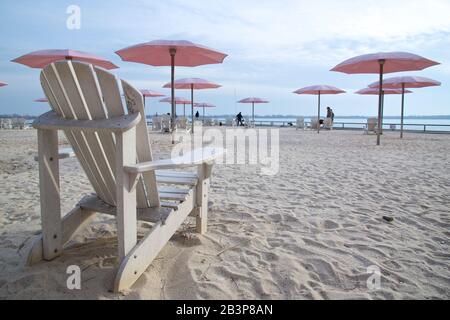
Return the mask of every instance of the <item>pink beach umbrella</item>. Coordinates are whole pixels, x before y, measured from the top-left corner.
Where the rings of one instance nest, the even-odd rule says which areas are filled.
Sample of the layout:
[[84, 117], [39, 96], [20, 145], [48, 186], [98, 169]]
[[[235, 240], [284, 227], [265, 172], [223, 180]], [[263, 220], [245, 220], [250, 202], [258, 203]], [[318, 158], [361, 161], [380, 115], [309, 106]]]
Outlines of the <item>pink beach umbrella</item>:
[[[300, 94], [317, 95], [318, 97], [318, 121], [320, 121], [321, 98], [321, 95], [326, 94], [326, 95], [333, 94], [340, 94], [345, 93], [347, 92], [343, 90], [333, 86], [325, 85], [313, 85], [315, 86], [311, 86], [300, 89], [296, 91], [293, 93]], [[318, 133], [320, 133], [320, 125], [318, 125]]]
[[56, 49], [46, 50], [36, 51], [22, 56], [11, 61], [18, 63], [28, 66], [32, 68], [43, 68], [48, 65], [54, 62], [64, 60], [73, 60], [77, 61], [86, 62], [109, 70], [119, 68], [111, 62], [101, 57], [92, 54], [74, 50], [66, 49], [62, 50]]
[[[440, 86], [441, 84], [440, 82], [435, 80], [423, 77], [411, 76], [403, 76], [401, 77], [397, 77], [385, 79], [383, 83], [383, 89], [401, 89], [402, 98], [401, 109], [401, 127], [400, 138], [403, 139], [404, 116], [405, 94], [407, 92], [406, 88], [421, 88], [435, 86]], [[380, 88], [380, 82], [376, 82], [368, 86], [371, 88]]]
[[212, 104], [206, 103], [196, 103], [195, 102], [194, 107], [199, 108], [203, 108], [203, 122], [205, 118], [205, 108], [215, 108], [216, 106]]
[[[210, 48], [187, 41], [183, 40], [157, 40], [143, 43], [125, 48], [116, 52], [123, 60], [155, 66], [171, 66], [171, 71], [172, 125], [172, 133], [175, 129], [175, 119], [176, 115], [175, 100], [175, 66], [194, 67], [202, 65], [222, 63], [227, 55]], [[174, 143], [174, 137], [172, 134], [172, 143]]]
[[[191, 101], [187, 99], [179, 97], [175, 97], [175, 104], [178, 105], [183, 105], [184, 112], [184, 116], [185, 118], [186, 114], [185, 108], [186, 104], [191, 104]], [[167, 103], [172, 103], [172, 98], [170, 97], [168, 97], [161, 100], [160, 101], [160, 102]]]
[[[383, 89], [382, 92], [382, 97], [381, 102], [382, 100], [381, 107], [381, 118], [385, 117], [384, 116], [384, 96], [387, 95], [398, 95], [402, 94], [403, 91], [399, 89]], [[364, 95], [379, 95], [379, 89], [377, 88], [372, 88], [368, 87], [370, 88], [365, 88], [355, 92], [355, 94]], [[381, 128], [380, 132], [384, 131], [382, 127], [383, 123], [384, 122], [381, 122], [381, 126], [378, 127]], [[407, 90], [406, 89], [404, 93], [412, 93], [412, 91]]]
[[46, 98], [38, 98], [40, 99], [35, 99], [34, 102], [43, 103], [47, 103], [48, 101], [48, 99]]
[[270, 102], [259, 98], [254, 97], [250, 97], [239, 101], [237, 102], [239, 103], [243, 103], [252, 104], [252, 125], [254, 126], [255, 121], [254, 112], [254, 108], [255, 104], [265, 104]]
[[0, 87], [7, 86], [7, 83], [1, 82], [0, 83]]
[[[347, 60], [334, 67], [331, 71], [341, 72], [349, 74], [379, 74], [379, 80], [380, 86], [378, 94], [379, 95], [378, 114], [378, 127], [381, 128], [382, 120], [382, 98], [383, 76], [384, 74], [389, 73], [409, 71], [419, 71], [435, 65], [438, 65], [439, 63], [414, 54], [403, 52], [391, 52], [387, 53], [379, 53], [362, 55]], [[381, 133], [378, 129], [377, 136], [377, 145], [381, 145]]]
[[[184, 79], [179, 79], [174, 82], [175, 89], [187, 89], [191, 90], [191, 116], [194, 120], [194, 90], [211, 89], [215, 89], [221, 87], [221, 85], [216, 84], [203, 79], [197, 78], [186, 78]], [[171, 83], [167, 83], [163, 88], [172, 88]], [[191, 132], [194, 133], [194, 121], [192, 121], [192, 125]]]
[[157, 92], [152, 90], [146, 89], [139, 90], [143, 96], [144, 100], [144, 107], [146, 104], [146, 98], [148, 97], [152, 98], [153, 97], [164, 97], [165, 95], [165, 94]]

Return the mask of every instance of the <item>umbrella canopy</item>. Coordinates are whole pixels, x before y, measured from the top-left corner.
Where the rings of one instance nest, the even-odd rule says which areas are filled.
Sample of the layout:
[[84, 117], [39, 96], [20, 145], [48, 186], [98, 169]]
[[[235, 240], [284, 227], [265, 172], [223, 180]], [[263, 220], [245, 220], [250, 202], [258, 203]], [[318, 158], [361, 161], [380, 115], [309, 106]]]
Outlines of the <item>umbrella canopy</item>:
[[[124, 61], [136, 62], [154, 66], [171, 66], [171, 72], [172, 122], [172, 132], [176, 129], [175, 125], [176, 111], [174, 97], [175, 99], [175, 89], [174, 85], [175, 79], [175, 66], [193, 67], [210, 64], [222, 63], [227, 55], [210, 48], [184, 40], [157, 40], [143, 43], [125, 48], [116, 52]], [[174, 137], [172, 134], [172, 143], [174, 143]]]
[[[339, 64], [330, 71], [342, 72], [349, 74], [379, 74], [379, 80], [380, 86], [378, 96], [379, 94], [378, 115], [378, 127], [381, 128], [382, 122], [382, 98], [383, 76], [386, 73], [409, 71], [419, 71], [435, 65], [438, 65], [439, 63], [411, 53], [401, 52], [381, 52], [383, 53], [368, 54], [355, 57], [347, 60]], [[381, 130], [377, 130], [377, 145], [381, 145]]]
[[196, 103], [193, 105], [197, 108], [203, 108], [203, 122], [205, 118], [205, 108], [215, 108], [216, 106], [212, 104], [206, 103]]
[[330, 70], [350, 74], [378, 74], [380, 71], [380, 61], [383, 61], [383, 74], [408, 71], [417, 71], [425, 69], [432, 66], [438, 65], [439, 63], [411, 53], [403, 52], [382, 52], [380, 53], [368, 54], [355, 57], [347, 60]]
[[[403, 87], [408, 88], [421, 88], [435, 86], [440, 86], [441, 82], [428, 78], [423, 77], [411, 76], [404, 76], [400, 77], [396, 77], [390, 78], [383, 80], [383, 88], [388, 89], [402, 89]], [[380, 82], [376, 82], [369, 85], [369, 88], [380, 88]]]
[[243, 99], [237, 102], [239, 103], [243, 103], [252, 104], [252, 124], [254, 127], [254, 105], [257, 104], [263, 104], [268, 103], [270, 102], [263, 99], [255, 97], [248, 97], [250, 98]]
[[[387, 88], [396, 89], [400, 89], [402, 92], [401, 115], [401, 123], [400, 138], [403, 138], [404, 117], [405, 99], [404, 94], [409, 92], [404, 88], [421, 88], [435, 86], [440, 86], [441, 84], [440, 82], [435, 80], [423, 77], [411, 76], [404, 76], [400, 77], [385, 79], [382, 86], [385, 90]], [[376, 82], [368, 86], [371, 88], [380, 88], [380, 82]]]
[[73, 60], [90, 63], [108, 70], [119, 68], [111, 62], [105, 59], [95, 55], [79, 51], [67, 49], [63, 50], [55, 49], [46, 50], [36, 51], [22, 56], [11, 61], [18, 63], [28, 66], [32, 68], [43, 68], [48, 65], [54, 62], [64, 60]]
[[[186, 78], [184, 79], [179, 79], [174, 82], [175, 89], [192, 89], [192, 88], [196, 90], [205, 89], [212, 89], [219, 88], [222, 86], [204, 79], [196, 78]], [[171, 83], [168, 83], [163, 86], [165, 88], [171, 88]]]
[[[333, 86], [325, 85], [315, 85], [313, 86], [305, 87], [294, 91], [294, 93], [299, 94], [319, 95], [318, 96], [318, 121], [320, 120], [321, 99], [321, 95], [324, 94], [340, 94], [345, 93], [347, 92], [343, 90]], [[317, 132], [320, 133], [320, 124], [318, 123], [317, 128]]]
[[[175, 104], [190, 104], [191, 102], [190, 100], [183, 98], [179, 97], [175, 97]], [[172, 98], [170, 97], [165, 98], [158, 101], [160, 102], [172, 103]]]
[[[384, 96], [387, 95], [399, 95], [403, 93], [404, 92], [400, 89], [383, 89], [382, 92], [382, 105], [381, 109], [382, 109], [381, 116], [383, 119], [384, 109]], [[370, 88], [365, 88], [355, 92], [355, 94], [364, 95], [379, 95], [379, 88], [372, 88], [368, 87]], [[404, 93], [412, 93], [412, 91], [407, 90], [406, 89]], [[380, 127], [380, 132], [382, 132], [382, 123]]]
[[157, 92], [152, 90], [146, 89], [142, 89], [141, 91], [140, 89], [141, 94], [145, 97], [164, 97], [165, 95], [165, 94]]
[[249, 97], [251, 98], [248, 98], [238, 101], [238, 103], [247, 103], [260, 104], [269, 103], [269, 101], [264, 100], [260, 98], [253, 97]]
[[122, 49], [116, 52], [122, 59], [122, 60], [156, 66], [171, 66], [172, 63], [171, 58], [170, 51], [175, 51], [176, 59], [175, 66], [193, 67], [208, 64], [222, 63], [227, 56], [227, 55], [210, 48], [184, 40], [155, 40], [148, 42], [139, 44]]
[[[222, 86], [208, 81], [204, 79], [196, 78], [187, 78], [183, 79], [179, 79], [174, 82], [174, 89], [187, 89], [191, 90], [191, 114], [192, 120], [194, 117], [194, 111], [193, 109], [195, 104], [194, 101], [194, 90], [213, 89], [221, 87]], [[167, 83], [163, 88], [172, 88], [172, 83]], [[191, 132], [194, 133], [194, 122], [192, 122]]]
[[7, 86], [7, 83], [1, 82], [0, 83], [0, 87]]
[[314, 85], [316, 86], [311, 86], [300, 89], [296, 91], [294, 91], [294, 93], [299, 94], [309, 94], [313, 95], [326, 94], [338, 94], [345, 93], [347, 92], [343, 90], [336, 87], [331, 86], [327, 85]]
[[149, 97], [163, 97], [166, 95], [161, 93], [147, 89], [144, 89], [140, 90], [140, 91], [143, 96], [144, 106], [145, 107], [146, 105], [146, 98]]
[[[379, 93], [379, 89], [377, 88], [365, 88], [355, 92], [355, 94], [364, 95], [378, 95]], [[385, 95], [395, 95], [402, 94], [402, 90], [400, 89], [385, 89], [381, 92]], [[405, 93], [412, 93], [412, 91], [406, 90], [405, 89]]]
[[38, 98], [40, 99], [35, 99], [34, 102], [44, 103], [48, 102], [48, 99], [46, 98]]

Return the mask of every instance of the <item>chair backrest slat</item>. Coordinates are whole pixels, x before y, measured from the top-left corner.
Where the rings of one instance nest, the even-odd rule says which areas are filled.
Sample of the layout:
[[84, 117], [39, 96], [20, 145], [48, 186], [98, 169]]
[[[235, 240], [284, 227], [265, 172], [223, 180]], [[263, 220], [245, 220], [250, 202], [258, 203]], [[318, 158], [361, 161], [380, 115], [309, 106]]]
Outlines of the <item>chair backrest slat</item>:
[[[114, 75], [102, 69], [80, 62], [65, 61], [53, 63], [45, 68], [41, 74], [41, 80], [42, 86], [52, 108], [55, 112], [67, 119], [86, 120], [95, 120], [112, 118], [124, 115], [124, 111], [117, 79]], [[113, 133], [102, 132], [72, 131], [65, 130], [66, 137], [71, 144], [81, 164], [98, 196], [107, 203], [114, 205], [116, 200], [115, 163], [116, 141]], [[123, 81], [122, 86], [126, 97], [128, 113], [140, 112], [142, 119], [136, 127], [137, 153], [138, 162], [152, 161], [151, 148], [147, 128], [142, 96], [140, 92], [127, 83]], [[149, 172], [140, 179], [137, 188], [137, 204], [139, 208], [143, 208], [160, 206], [160, 202], [154, 172]]]
[[[84, 169], [87, 175], [92, 175], [96, 182], [93, 186], [97, 194], [104, 200], [109, 203], [114, 203], [114, 199], [112, 194], [108, 189], [97, 164], [97, 160], [93, 152], [90, 147], [89, 138], [82, 132], [71, 132], [67, 137], [79, 159], [84, 159], [89, 170]], [[66, 119], [77, 119], [66, 90], [66, 84], [57, 71], [55, 64], [51, 64], [45, 68], [42, 72], [41, 78], [46, 79], [51, 91], [54, 95], [58, 106]], [[45, 93], [50, 102], [49, 96], [52, 94], [46, 91], [46, 87], [43, 87]], [[57, 108], [56, 105], [50, 104], [53, 110], [57, 112]]]

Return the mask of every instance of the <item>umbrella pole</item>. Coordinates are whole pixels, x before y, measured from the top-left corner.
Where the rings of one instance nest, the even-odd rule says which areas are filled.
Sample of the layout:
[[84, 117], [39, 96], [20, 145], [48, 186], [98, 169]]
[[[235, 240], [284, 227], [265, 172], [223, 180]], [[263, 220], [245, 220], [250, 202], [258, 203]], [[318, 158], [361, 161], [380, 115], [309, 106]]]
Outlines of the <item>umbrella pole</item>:
[[254, 102], [252, 102], [252, 127], [255, 127], [255, 123], [254, 112]]
[[381, 134], [383, 134], [383, 130], [384, 118], [384, 112], [385, 96], [385, 92], [383, 89], [382, 96], [382, 113], [381, 111], [382, 117], [381, 115], [382, 122], [381, 129], [380, 127]]
[[379, 84], [380, 84], [379, 89], [379, 97], [378, 116], [378, 120], [377, 139], [377, 146], [380, 146], [381, 142], [381, 137], [382, 117], [382, 102], [383, 96], [382, 98], [383, 92], [383, 77], [385, 60], [381, 59], [383, 60], [379, 60], [380, 67], [380, 71], [379, 76], [380, 77]]
[[172, 104], [171, 111], [171, 128], [172, 144], [175, 144], [175, 139], [174, 135], [176, 126], [175, 122], [176, 120], [176, 116], [175, 95], [175, 87], [174, 83], [175, 79], [175, 59], [176, 49], [172, 48], [168, 51], [170, 52], [171, 60], [171, 106]]
[[192, 129], [192, 133], [194, 133], [194, 121], [195, 123], [194, 116], [194, 86], [195, 85], [191, 84], [191, 118], [192, 124], [191, 122]]
[[404, 111], [405, 93], [405, 85], [403, 82], [402, 87], [402, 97], [401, 114], [401, 127], [400, 138], [403, 139], [403, 135], [404, 119]]
[[205, 108], [203, 105], [203, 124], [205, 120]]
[[185, 104], [183, 104], [183, 116], [186, 117], [186, 111]]
[[321, 94], [319, 90], [318, 99], [318, 116], [317, 127], [318, 125], [317, 131], [318, 129], [318, 135], [320, 132], [320, 116], [321, 100]]

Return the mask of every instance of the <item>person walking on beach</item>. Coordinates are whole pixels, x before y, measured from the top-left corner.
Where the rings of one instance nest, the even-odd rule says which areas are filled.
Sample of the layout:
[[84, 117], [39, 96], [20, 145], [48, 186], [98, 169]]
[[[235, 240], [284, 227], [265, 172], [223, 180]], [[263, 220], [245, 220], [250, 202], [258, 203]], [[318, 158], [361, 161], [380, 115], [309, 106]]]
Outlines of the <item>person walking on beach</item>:
[[334, 122], [334, 114], [333, 110], [329, 107], [327, 107], [327, 118], [330, 118], [332, 122], [333, 124]]
[[198, 111], [197, 111], [195, 115], [195, 118], [198, 119], [200, 115]]
[[243, 117], [241, 112], [239, 112], [236, 117], [238, 127], [239, 126], [243, 126], [243, 122], [242, 121]]

